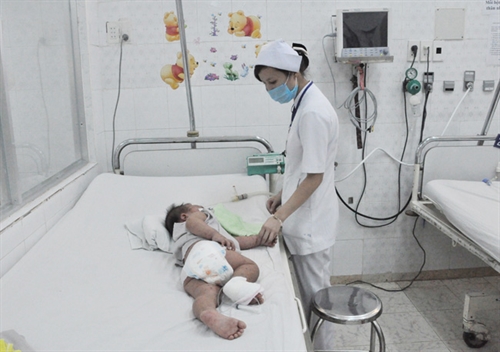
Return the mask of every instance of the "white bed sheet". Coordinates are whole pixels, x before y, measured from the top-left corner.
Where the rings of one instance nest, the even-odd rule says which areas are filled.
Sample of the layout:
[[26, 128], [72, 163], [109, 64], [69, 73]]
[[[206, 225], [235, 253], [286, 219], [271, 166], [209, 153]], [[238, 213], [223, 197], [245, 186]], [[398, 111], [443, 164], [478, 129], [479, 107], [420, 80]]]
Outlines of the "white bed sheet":
[[[131, 250], [124, 225], [128, 221], [164, 211], [172, 203], [188, 202], [209, 205], [228, 201], [234, 194], [233, 185], [239, 193], [268, 190], [266, 183], [260, 176], [232, 175], [193, 177], [140, 177], [103, 174], [95, 179], [72, 210], [18, 263], [1, 280], [0, 331], [14, 329], [37, 351], [276, 351], [306, 351], [305, 344], [289, 278], [279, 248], [260, 247], [243, 253], [258, 263], [261, 271], [259, 282], [264, 288], [265, 303], [261, 305], [236, 308], [226, 302], [219, 308], [223, 313], [245, 321], [248, 327], [240, 338], [230, 341], [218, 337], [195, 318], [191, 309], [193, 299], [184, 292], [179, 278], [180, 272], [172, 255], [161, 251]], [[241, 202], [233, 203], [231, 210], [239, 213], [247, 222], [263, 221], [268, 215], [265, 209], [265, 196], [257, 196]]]
[[425, 197], [430, 199], [454, 226], [474, 242], [484, 249], [484, 251], [500, 262], [500, 182], [493, 182], [490, 186], [483, 182], [448, 180], [434, 180], [427, 183], [425, 189]]

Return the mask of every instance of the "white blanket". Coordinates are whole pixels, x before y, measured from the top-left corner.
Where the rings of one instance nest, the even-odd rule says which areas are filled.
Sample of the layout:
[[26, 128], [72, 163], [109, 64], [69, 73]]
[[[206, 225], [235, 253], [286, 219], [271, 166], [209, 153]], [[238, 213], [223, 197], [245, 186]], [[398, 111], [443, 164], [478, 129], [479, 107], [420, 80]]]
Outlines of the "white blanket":
[[[192, 309], [193, 299], [184, 292], [180, 280], [180, 270], [173, 255], [162, 251], [131, 250], [124, 224], [149, 214], [162, 214], [171, 203], [217, 204], [229, 201], [234, 195], [234, 185], [240, 193], [267, 190], [266, 180], [259, 176], [233, 175], [190, 177], [140, 177], [102, 174], [94, 180], [71, 211], [67, 214], [8, 272], [0, 280], [0, 331], [13, 330], [24, 336], [35, 349], [41, 351], [262, 351], [306, 351], [299, 316], [280, 248], [259, 247], [243, 253], [259, 265], [260, 275], [258, 282], [264, 289], [264, 305], [237, 307], [230, 302], [225, 302], [218, 308], [222, 313], [246, 321], [247, 328], [241, 337], [233, 341], [221, 339], [193, 316]], [[269, 215], [265, 208], [266, 196], [259, 196], [235, 204], [232, 210], [249, 222], [264, 221]]]
[[500, 262], [500, 182], [492, 182], [491, 186], [483, 182], [447, 180], [434, 180], [427, 183], [425, 190], [425, 196], [433, 201], [451, 223], [468, 237], [484, 249], [483, 250]]

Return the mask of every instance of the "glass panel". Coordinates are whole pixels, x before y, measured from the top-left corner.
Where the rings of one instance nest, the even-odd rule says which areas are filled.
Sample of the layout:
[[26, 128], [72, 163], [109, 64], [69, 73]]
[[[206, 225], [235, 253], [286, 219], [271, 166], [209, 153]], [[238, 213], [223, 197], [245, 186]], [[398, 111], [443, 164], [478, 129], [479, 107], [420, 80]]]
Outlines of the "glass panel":
[[76, 6], [76, 0], [43, 1], [27, 0], [0, 0], [0, 179], [0, 208], [2, 217], [12, 212], [36, 197], [84, 164], [87, 158], [85, 139], [85, 129], [78, 45]]
[[82, 158], [76, 99], [72, 34], [72, 20], [69, 1], [11, 1], [1, 0], [2, 50], [3, 67], [6, 77], [6, 85], [14, 150], [18, 171], [18, 185], [20, 194], [24, 194]]

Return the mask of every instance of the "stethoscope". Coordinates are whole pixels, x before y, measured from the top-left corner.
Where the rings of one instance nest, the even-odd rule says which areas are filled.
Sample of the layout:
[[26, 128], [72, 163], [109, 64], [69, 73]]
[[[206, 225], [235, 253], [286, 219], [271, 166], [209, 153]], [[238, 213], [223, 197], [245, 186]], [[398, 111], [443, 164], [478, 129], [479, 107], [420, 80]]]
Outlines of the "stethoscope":
[[[290, 130], [301, 102], [307, 91], [312, 85], [314, 81], [310, 81], [306, 86], [299, 99], [296, 105], [294, 104], [292, 107], [291, 112], [292, 112], [290, 125], [289, 126], [288, 134], [289, 134]], [[282, 155], [286, 157], [286, 149], [288, 138], [288, 136], [287, 135], [287, 140], [285, 144], [285, 149], [282, 153]]]

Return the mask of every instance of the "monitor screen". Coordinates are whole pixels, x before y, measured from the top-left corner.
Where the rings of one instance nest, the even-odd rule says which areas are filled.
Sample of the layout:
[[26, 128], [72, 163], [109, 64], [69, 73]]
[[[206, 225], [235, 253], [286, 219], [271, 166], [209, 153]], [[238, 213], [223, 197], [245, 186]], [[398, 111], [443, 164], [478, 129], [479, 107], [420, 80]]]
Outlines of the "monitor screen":
[[384, 11], [382, 12], [343, 12], [343, 48], [355, 48], [388, 47], [388, 13]]
[[370, 9], [338, 10], [336, 18], [337, 36], [336, 57], [337, 61], [349, 63], [364, 62], [391, 62], [393, 58], [389, 52], [390, 11], [386, 9]]

